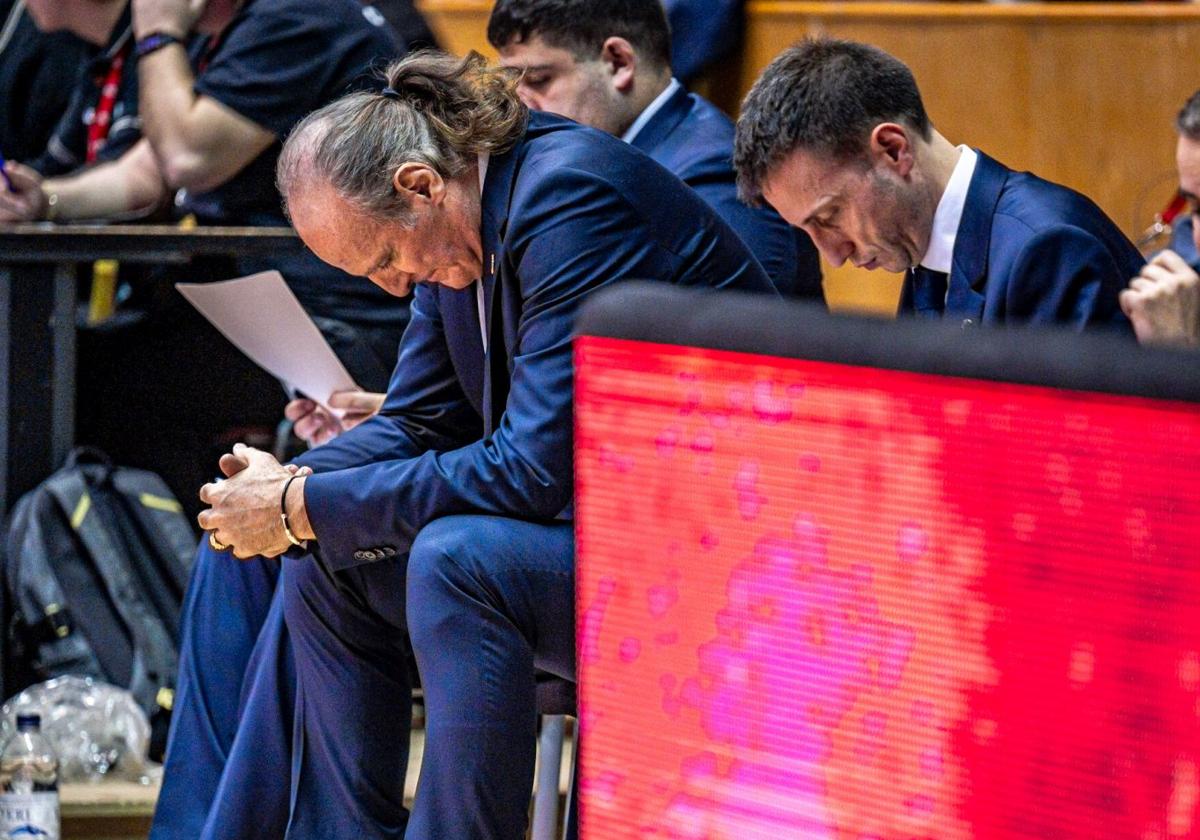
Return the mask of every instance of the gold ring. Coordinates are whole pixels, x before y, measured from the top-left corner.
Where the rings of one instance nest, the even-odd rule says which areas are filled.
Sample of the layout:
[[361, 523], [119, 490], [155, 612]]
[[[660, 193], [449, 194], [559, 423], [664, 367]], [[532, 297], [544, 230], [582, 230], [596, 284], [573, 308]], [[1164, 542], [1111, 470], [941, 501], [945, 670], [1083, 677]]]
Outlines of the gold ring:
[[230, 546], [222, 543], [217, 539], [215, 530], [208, 533], [208, 541], [211, 548], [218, 552], [223, 552], [228, 550]]

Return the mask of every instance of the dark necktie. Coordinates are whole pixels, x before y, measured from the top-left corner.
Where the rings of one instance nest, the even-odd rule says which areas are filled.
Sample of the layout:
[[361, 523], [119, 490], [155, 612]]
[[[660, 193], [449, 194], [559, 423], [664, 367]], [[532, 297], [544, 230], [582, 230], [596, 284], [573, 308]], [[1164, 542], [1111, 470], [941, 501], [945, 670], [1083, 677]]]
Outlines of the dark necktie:
[[944, 310], [948, 286], [948, 274], [931, 270], [923, 266], [917, 266], [913, 271], [913, 304], [915, 312], [919, 317], [930, 318], [940, 318]]

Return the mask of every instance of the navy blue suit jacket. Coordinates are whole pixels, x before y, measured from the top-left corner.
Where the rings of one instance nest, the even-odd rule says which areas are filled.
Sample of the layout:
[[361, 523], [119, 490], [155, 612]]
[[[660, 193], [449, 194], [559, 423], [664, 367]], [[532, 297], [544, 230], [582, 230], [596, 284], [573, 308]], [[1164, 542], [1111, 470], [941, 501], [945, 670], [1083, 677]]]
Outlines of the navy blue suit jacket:
[[696, 195], [650, 159], [610, 135], [534, 111], [523, 139], [509, 152], [491, 157], [483, 190], [482, 223], [489, 344], [485, 357], [475, 287], [459, 291], [432, 285], [418, 286], [386, 401], [379, 415], [297, 460], [317, 471], [305, 484], [306, 507], [326, 564], [337, 570], [406, 552], [422, 527], [437, 518], [457, 513], [488, 512], [532, 520], [569, 517], [573, 491], [571, 339], [577, 307], [594, 291], [624, 279], [649, 279], [687, 285], [774, 293], [768, 279], [735, 233]]
[[[1144, 260], [1134, 246], [1093, 202], [1080, 194], [1027, 173], [1014, 172], [980, 152], [955, 242], [944, 317], [975, 323], [998, 324], [1060, 324], [1078, 329], [1108, 323], [1129, 331], [1129, 325], [1118, 305], [1118, 294], [1140, 270]], [[901, 297], [901, 311], [912, 311], [918, 274], [910, 270]]]
[[1197, 251], [1193, 236], [1193, 226], [1195, 222], [1194, 216], [1187, 216], [1182, 218], [1175, 224], [1172, 234], [1171, 249], [1195, 269], [1200, 270], [1200, 255]]
[[740, 44], [742, 35], [742, 0], [663, 0], [671, 31], [672, 64], [675, 75], [684, 80], [690, 80], [701, 73], [710, 65]]
[[633, 140], [633, 145], [652, 157], [695, 190], [738, 233], [761, 264], [778, 291], [786, 297], [822, 297], [821, 270], [818, 252], [807, 234], [792, 227], [770, 207], [751, 208], [738, 199], [735, 174], [732, 163], [735, 127], [732, 121], [714, 105], [680, 87], [642, 128]]

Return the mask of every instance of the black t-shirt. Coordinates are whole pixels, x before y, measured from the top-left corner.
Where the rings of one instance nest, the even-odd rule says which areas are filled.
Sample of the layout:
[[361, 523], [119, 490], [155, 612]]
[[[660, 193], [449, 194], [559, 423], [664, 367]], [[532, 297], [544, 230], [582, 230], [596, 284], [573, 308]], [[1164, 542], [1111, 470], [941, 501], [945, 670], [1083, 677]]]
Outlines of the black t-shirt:
[[127, 5], [105, 48], [89, 62], [79, 77], [69, 104], [42, 155], [30, 163], [48, 178], [74, 171], [86, 163], [88, 137], [105, 84], [118, 57], [123, 57], [108, 132], [99, 148], [95, 163], [116, 160], [138, 142], [142, 135], [138, 107], [137, 63], [132, 53], [131, 9]]
[[362, 4], [375, 7], [410, 50], [438, 47], [437, 39], [425, 20], [411, 0], [375, 0], [374, 2]]
[[0, 55], [0, 151], [8, 160], [29, 161], [43, 152], [56, 125], [66, 109], [82, 68], [92, 51], [87, 44], [67, 33], [41, 33], [24, 9], [16, 10], [16, 0], [0, 0], [0, 32], [8, 36]]
[[[281, 138], [231, 179], [210, 192], [182, 196], [180, 211], [194, 214], [202, 224], [285, 225], [274, 172], [282, 141], [302, 117], [349, 91], [371, 83], [372, 72], [404, 54], [404, 45], [373, 9], [366, 9], [356, 0], [249, 0], [214, 44], [207, 38], [192, 50], [193, 65], [197, 68], [196, 92], [217, 101]], [[406, 305], [364, 280], [335, 270], [306, 251], [291, 257], [281, 256], [269, 261], [243, 261], [247, 272], [273, 266], [282, 272], [299, 299], [312, 314], [348, 321], [382, 324], [405, 319]]]

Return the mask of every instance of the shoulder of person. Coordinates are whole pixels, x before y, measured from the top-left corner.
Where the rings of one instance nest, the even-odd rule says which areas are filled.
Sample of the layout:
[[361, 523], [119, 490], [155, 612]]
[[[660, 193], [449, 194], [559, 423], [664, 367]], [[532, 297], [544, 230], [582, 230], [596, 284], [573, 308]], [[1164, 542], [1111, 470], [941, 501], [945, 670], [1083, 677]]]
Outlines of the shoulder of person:
[[263, 28], [272, 33], [293, 33], [300, 30], [316, 33], [336, 32], [372, 31], [381, 27], [371, 20], [371, 9], [355, 0], [257, 0], [245, 7], [241, 14], [242, 24], [237, 27], [262, 32]]

